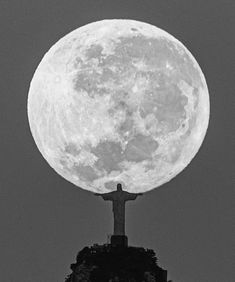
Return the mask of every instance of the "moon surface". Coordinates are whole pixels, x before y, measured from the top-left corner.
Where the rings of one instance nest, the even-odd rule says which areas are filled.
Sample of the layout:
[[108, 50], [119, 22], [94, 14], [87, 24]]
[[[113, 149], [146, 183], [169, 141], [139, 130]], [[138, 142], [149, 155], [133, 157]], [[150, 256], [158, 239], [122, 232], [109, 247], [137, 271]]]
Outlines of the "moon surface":
[[184, 45], [169, 33], [150, 24], [138, 21], [117, 19], [94, 22], [81, 27], [71, 32], [55, 43], [43, 57], [35, 72], [30, 85], [28, 100], [28, 115], [31, 132], [39, 150], [51, 167], [60, 175], [78, 187], [94, 192], [109, 192], [116, 189], [116, 183], [122, 183], [123, 189], [129, 192], [147, 192], [171, 180], [187, 166], [199, 150], [207, 130], [209, 119], [209, 95], [205, 78], [196, 60]]

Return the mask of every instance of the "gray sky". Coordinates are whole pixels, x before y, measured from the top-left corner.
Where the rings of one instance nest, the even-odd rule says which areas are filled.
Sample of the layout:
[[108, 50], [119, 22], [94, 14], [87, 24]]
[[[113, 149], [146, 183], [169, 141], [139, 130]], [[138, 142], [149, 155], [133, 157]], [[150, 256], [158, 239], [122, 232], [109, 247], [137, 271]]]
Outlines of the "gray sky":
[[64, 281], [65, 276], [70, 273], [69, 266], [74, 262], [77, 252], [85, 246], [95, 243], [105, 243], [107, 235], [112, 232], [112, 217], [111, 204], [103, 201], [90, 193], [75, 187], [54, 172], [40, 154], [34, 142], [29, 129], [26, 107], [29, 84], [36, 67], [45, 53], [59, 38], [78, 27], [97, 20], [116, 18], [127, 18], [147, 22], [162, 28], [176, 37], [192, 52], [204, 72], [210, 93], [211, 113], [209, 128], [203, 145], [191, 163], [183, 172], [170, 182], [127, 204], [127, 231], [130, 245], [152, 248], [156, 251], [161, 266], [167, 269], [174, 282], [235, 282], [235, 275], [232, 266], [232, 219], [234, 222], [234, 194], [232, 190], [235, 186], [234, 169], [234, 153], [232, 149], [232, 130], [234, 130], [234, 114], [231, 101], [234, 94], [234, 48], [235, 6], [234, 1], [195, 0], [113, 1], [88, 0], [84, 1], [28, 0], [0, 0], [0, 31], [1, 37], [0, 114], [1, 128], [0, 135], [1, 157], [0, 188], [0, 281], [49, 282]]

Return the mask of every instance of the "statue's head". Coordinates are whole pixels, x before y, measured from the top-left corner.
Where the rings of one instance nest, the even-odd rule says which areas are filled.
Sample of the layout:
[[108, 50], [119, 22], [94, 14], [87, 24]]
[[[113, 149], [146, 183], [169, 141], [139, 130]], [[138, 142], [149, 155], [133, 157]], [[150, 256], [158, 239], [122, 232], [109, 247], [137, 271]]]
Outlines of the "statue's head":
[[117, 185], [117, 191], [122, 191], [122, 186], [119, 182]]

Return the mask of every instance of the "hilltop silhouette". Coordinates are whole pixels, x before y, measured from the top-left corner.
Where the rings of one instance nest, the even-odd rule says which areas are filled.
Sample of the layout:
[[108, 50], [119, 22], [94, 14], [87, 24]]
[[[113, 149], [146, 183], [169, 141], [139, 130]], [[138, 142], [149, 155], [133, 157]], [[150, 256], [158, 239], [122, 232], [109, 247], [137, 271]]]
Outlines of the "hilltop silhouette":
[[71, 264], [72, 273], [66, 278], [65, 282], [167, 282], [167, 271], [158, 266], [157, 262], [157, 258], [154, 251], [150, 249], [145, 249], [141, 247], [116, 246], [112, 246], [112, 244], [108, 244], [100, 245], [96, 244], [91, 247], [85, 247], [79, 252], [76, 259], [76, 263]]

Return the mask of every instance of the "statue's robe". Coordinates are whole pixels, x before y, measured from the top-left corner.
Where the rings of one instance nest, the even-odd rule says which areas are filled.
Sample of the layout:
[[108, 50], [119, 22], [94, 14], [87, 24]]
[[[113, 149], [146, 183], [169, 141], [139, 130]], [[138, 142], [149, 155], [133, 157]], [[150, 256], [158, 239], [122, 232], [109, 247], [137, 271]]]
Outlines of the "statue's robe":
[[134, 200], [137, 198], [138, 194], [130, 193], [122, 190], [120, 191], [117, 190], [112, 192], [103, 194], [101, 195], [104, 200], [107, 201], [112, 201], [113, 205], [114, 223], [114, 235], [125, 235], [125, 202], [127, 201]]

